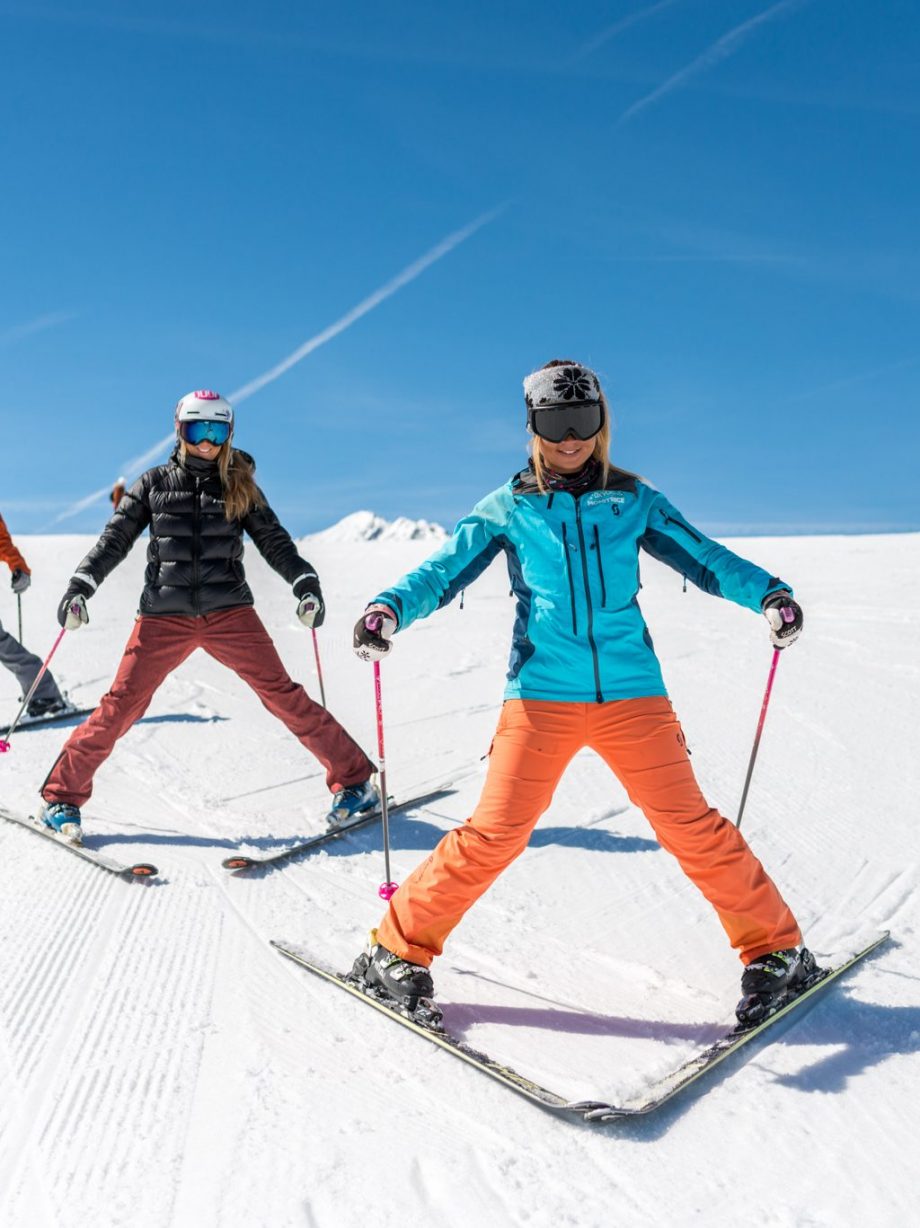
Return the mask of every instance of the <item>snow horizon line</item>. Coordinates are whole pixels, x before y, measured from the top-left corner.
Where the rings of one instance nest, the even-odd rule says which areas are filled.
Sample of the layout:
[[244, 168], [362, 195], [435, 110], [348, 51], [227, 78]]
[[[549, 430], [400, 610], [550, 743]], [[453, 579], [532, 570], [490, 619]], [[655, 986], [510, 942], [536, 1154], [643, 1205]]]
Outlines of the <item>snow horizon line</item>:
[[[711, 522], [700, 520], [698, 525], [706, 534], [720, 539], [735, 537], [784, 537], [873, 536], [906, 535], [920, 532], [920, 523], [912, 524], [885, 522], [880, 524], [864, 523], [825, 523], [815, 524]], [[322, 526], [302, 531], [292, 530], [290, 535], [296, 540], [319, 536], [359, 517], [370, 517], [381, 530], [400, 524], [416, 526], [450, 535], [452, 528], [436, 519], [402, 514], [387, 517], [367, 508], [358, 508]], [[54, 532], [19, 529], [16, 537], [80, 537], [93, 536], [92, 532], [77, 530]], [[366, 540], [377, 541], [381, 539], [378, 531], [374, 537]], [[382, 540], [393, 541], [391, 536]], [[9, 503], [8, 509], [17, 505]]]

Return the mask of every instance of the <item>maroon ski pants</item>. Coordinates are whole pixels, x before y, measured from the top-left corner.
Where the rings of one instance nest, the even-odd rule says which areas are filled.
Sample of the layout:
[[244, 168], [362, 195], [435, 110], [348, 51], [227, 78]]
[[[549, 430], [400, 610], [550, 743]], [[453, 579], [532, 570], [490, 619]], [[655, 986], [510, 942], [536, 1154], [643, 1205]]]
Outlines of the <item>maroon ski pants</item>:
[[94, 773], [110, 754], [116, 741], [142, 716], [158, 686], [198, 647], [239, 675], [256, 692], [262, 702], [324, 766], [330, 791], [365, 781], [375, 769], [371, 761], [331, 714], [289, 677], [268, 634], [255, 611], [247, 605], [196, 617], [174, 616], [138, 616], [112, 686], [89, 719], [72, 733], [40, 791], [47, 802], [66, 802], [80, 807], [91, 796]]

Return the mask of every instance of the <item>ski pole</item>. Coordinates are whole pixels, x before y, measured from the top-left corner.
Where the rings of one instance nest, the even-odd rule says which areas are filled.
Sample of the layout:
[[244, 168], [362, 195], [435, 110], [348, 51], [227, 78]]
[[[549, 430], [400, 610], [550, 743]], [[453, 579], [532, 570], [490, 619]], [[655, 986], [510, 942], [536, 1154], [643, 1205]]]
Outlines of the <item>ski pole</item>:
[[736, 827], [740, 827], [750, 783], [762, 733], [780, 652], [780, 648], [775, 648], [772, 659], [766, 690], [764, 696], [752, 751], [749, 762], [737, 819]]
[[22, 610], [21, 593], [17, 593], [18, 619], [18, 639], [21, 646], [23, 642], [22, 619]]
[[0, 739], [0, 753], [7, 753], [10, 749], [10, 740], [49, 666], [50, 662], [60, 643], [66, 631], [66, 627], [63, 627], [58, 635], [49, 653], [22, 702], [21, 706], [7, 734], [6, 739]]
[[374, 661], [374, 680], [377, 730], [380, 792], [386, 881], [381, 884], [378, 890], [380, 898], [389, 901], [399, 885], [391, 880], [388, 815], [388, 797], [387, 793], [381, 689], [380, 662]]
[[322, 670], [319, 652], [317, 635], [315, 628], [311, 628], [312, 633], [315, 661], [320, 690], [322, 706], [326, 708], [326, 702]]

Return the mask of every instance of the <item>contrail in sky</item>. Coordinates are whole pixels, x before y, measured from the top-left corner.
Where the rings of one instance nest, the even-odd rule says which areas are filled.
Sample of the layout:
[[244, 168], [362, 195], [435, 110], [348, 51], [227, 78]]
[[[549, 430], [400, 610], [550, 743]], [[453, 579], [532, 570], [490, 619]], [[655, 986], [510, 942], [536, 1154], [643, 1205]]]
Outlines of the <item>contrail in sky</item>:
[[649, 17], [674, 5], [679, 0], [659, 0], [659, 2], [629, 15], [603, 30], [592, 39], [581, 47], [568, 63], [573, 66], [586, 56], [591, 54], [626, 29]]
[[754, 31], [758, 27], [794, 8], [800, 7], [808, 0], [781, 0], [768, 9], [729, 31], [703, 52], [688, 65], [669, 78], [658, 87], [625, 110], [617, 122], [620, 127], [641, 111], [682, 86], [691, 78], [704, 72], [733, 55]]
[[[452, 233], [385, 284], [364, 299], [339, 319], [308, 340], [275, 366], [230, 394], [227, 398], [235, 407], [270, 383], [274, 381], [317, 349], [324, 345], [400, 290], [498, 216], [506, 206], [502, 205], [482, 215], [464, 227]], [[162, 454], [175, 437], [175, 432], [171, 431], [143, 454], [123, 464], [120, 468], [130, 479], [139, 471]], [[109, 494], [111, 488], [110, 484], [78, 501], [59, 515], [52, 523], [71, 518]]]
[[45, 330], [59, 325], [75, 318], [75, 313], [58, 311], [36, 318], [26, 323], [14, 326], [0, 333], [0, 346], [12, 345], [25, 338]]

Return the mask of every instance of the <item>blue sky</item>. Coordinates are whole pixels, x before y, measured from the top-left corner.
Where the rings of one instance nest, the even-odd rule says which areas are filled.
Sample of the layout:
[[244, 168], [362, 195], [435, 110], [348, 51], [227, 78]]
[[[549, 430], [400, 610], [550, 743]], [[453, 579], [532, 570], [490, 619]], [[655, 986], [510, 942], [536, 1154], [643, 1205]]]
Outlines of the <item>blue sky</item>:
[[252, 3], [0, 3], [0, 218], [4, 239], [0, 261], [0, 508], [14, 533], [98, 530], [107, 512], [105, 500], [64, 516], [169, 432], [174, 401], [194, 387], [242, 390], [457, 233], [486, 217], [477, 229], [239, 405], [236, 443], [255, 454], [262, 486], [292, 532], [314, 531], [359, 508], [451, 523], [525, 461], [521, 377], [553, 356], [572, 357], [597, 368], [615, 407], [614, 459], [648, 476], [694, 521], [714, 532], [920, 528], [918, 397], [920, 386], [920, 190], [920, 20], [914, 0], [640, 0], [560, 6], [533, 0], [495, 5]]

